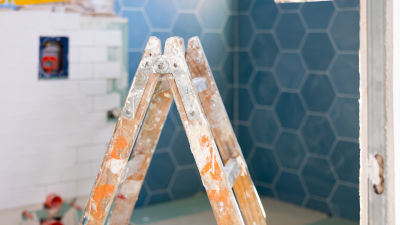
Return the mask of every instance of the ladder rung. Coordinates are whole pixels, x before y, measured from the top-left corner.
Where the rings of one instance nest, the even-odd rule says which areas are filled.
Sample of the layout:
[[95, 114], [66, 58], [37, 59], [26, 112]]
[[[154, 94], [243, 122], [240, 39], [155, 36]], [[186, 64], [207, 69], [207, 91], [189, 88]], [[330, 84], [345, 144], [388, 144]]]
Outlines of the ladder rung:
[[236, 159], [232, 158], [228, 160], [228, 161], [224, 167], [225, 173], [227, 174], [228, 180], [229, 183], [231, 188], [232, 188], [241, 170], [238, 164]]

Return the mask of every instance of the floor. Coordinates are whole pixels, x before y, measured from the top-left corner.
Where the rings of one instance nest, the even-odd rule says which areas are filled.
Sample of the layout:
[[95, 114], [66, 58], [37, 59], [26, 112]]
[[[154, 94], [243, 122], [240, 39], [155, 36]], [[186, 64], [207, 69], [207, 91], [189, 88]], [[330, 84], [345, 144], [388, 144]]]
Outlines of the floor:
[[[204, 193], [189, 198], [155, 205], [148, 207], [136, 209], [132, 215], [130, 225], [139, 225], [143, 224], [150, 225], [206, 225], [217, 225], [207, 197]], [[267, 221], [268, 225], [357, 225], [358, 223], [338, 218], [329, 218], [326, 214], [316, 211], [304, 208], [288, 203], [269, 198], [261, 198], [262, 203], [267, 214]], [[17, 225], [38, 225], [38, 222], [30, 221], [21, 221], [21, 213], [23, 209], [13, 209], [4, 211], [0, 211], [0, 224]], [[63, 221], [65, 225], [73, 225], [78, 224], [78, 218], [81, 214], [71, 210]], [[23, 207], [27, 210], [41, 209], [42, 205], [34, 205], [29, 207]], [[80, 198], [77, 202], [81, 207], [85, 205], [87, 198]]]

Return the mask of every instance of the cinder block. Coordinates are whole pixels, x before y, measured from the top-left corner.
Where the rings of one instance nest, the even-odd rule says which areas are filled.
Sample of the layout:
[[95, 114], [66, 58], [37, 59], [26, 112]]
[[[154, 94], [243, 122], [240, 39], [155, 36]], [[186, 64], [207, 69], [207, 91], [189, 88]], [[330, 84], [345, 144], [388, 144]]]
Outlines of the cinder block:
[[100, 129], [95, 132], [93, 136], [93, 143], [100, 144], [107, 144], [107, 147], [109, 143], [115, 128], [116, 124], [115, 122], [108, 122], [107, 125]]
[[90, 194], [95, 181], [95, 176], [94, 176], [91, 178], [86, 180], [80, 181], [77, 182], [77, 196], [89, 196]]
[[121, 46], [122, 44], [122, 38], [121, 31], [113, 30], [103, 30], [99, 31], [95, 31], [94, 34], [94, 42], [96, 46]]
[[43, 185], [42, 187], [30, 187], [29, 189], [17, 191], [13, 193], [7, 193], [12, 196], [13, 196], [14, 200], [14, 205], [17, 206], [27, 205], [41, 203], [45, 200], [46, 196], [46, 189]]
[[64, 168], [62, 174], [62, 179], [63, 181], [77, 179], [83, 178], [87, 178], [91, 176], [92, 168], [91, 164], [83, 164], [79, 165], [76, 165], [69, 167]]
[[20, 116], [23, 118], [36, 118], [40, 116], [52, 116], [56, 115], [60, 116], [62, 115], [69, 116], [73, 115], [89, 113], [92, 109], [92, 99], [89, 97], [82, 98], [77, 98], [58, 100], [54, 99], [46, 100], [33, 101], [29, 100], [24, 100], [12, 102], [3, 102], [3, 106], [2, 113], [3, 116], [9, 116], [9, 118], [14, 118]]
[[94, 110], [99, 111], [110, 110], [116, 108], [121, 108], [121, 98], [119, 93], [113, 93], [103, 96], [99, 96], [93, 97], [94, 101]]
[[107, 62], [108, 57], [107, 56], [107, 48], [105, 47], [83, 47], [79, 48], [79, 56], [80, 62], [84, 62], [82, 63], [89, 62]]
[[107, 78], [109, 79], [120, 78], [122, 73], [121, 72], [121, 63], [119, 62], [107, 62], [109, 63], [95, 64], [94, 65], [94, 77], [99, 78]]
[[33, 83], [37, 82], [38, 78], [38, 65], [25, 65], [27, 64], [19, 65], [13, 65], [7, 64], [7, 61], [2, 61], [4, 62], [0, 62], [0, 69], [2, 76], [0, 76], [0, 83], [3, 84], [15, 84], [28, 83], [32, 85]]
[[55, 193], [63, 197], [64, 198], [71, 198], [76, 197], [77, 193], [77, 182], [75, 181], [70, 181], [72, 182], [57, 184], [51, 185], [47, 185], [47, 195], [51, 193]]
[[80, 14], [78, 13], [51, 13], [50, 15], [51, 27], [56, 30], [76, 30], [80, 28]]
[[94, 32], [90, 30], [80, 30], [76, 31], [66, 31], [66, 36], [70, 37], [69, 38], [69, 43], [70, 47], [75, 47], [90, 46], [94, 46]]
[[97, 162], [101, 162], [103, 159], [107, 149], [108, 145], [106, 144], [102, 144], [100, 145], [89, 146], [83, 147], [78, 147], [78, 161], [79, 163], [84, 162], [93, 162], [93, 161]]
[[79, 81], [79, 88], [81, 92], [81, 93], [91, 95], [103, 95], [107, 94], [107, 80], [103, 79], [105, 80], [93, 80], [83, 81]]
[[70, 63], [76, 63], [80, 61], [79, 58], [79, 48], [75, 47], [70, 47], [69, 49], [68, 58]]
[[68, 75], [70, 80], [76, 80], [89, 79], [93, 77], [93, 67], [95, 67], [91, 64], [78, 64], [73, 63], [69, 64], [69, 75]]

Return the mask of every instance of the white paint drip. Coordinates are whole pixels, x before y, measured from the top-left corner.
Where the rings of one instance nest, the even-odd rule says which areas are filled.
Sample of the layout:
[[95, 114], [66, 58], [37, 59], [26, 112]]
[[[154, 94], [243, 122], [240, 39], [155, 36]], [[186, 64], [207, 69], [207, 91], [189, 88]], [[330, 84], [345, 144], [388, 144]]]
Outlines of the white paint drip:
[[159, 122], [160, 120], [159, 116], [158, 118], [157, 116], [155, 119], [156, 122]]
[[123, 170], [124, 166], [124, 162], [123, 160], [111, 159], [108, 162], [107, 160], [106, 167], [110, 169], [112, 173], [117, 174], [121, 172]]

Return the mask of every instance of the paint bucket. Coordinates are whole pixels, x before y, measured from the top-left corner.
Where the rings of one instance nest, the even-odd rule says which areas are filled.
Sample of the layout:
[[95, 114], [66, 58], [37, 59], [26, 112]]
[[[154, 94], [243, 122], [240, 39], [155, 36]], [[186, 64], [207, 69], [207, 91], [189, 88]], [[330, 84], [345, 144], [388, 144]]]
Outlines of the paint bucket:
[[41, 221], [41, 225], [65, 225], [59, 221], [52, 219], [48, 219], [50, 220], [46, 220], [42, 222]]
[[47, 196], [45, 203], [46, 207], [47, 207], [51, 209], [57, 209], [61, 207], [63, 202], [62, 198], [59, 196], [55, 194], [51, 194]]

